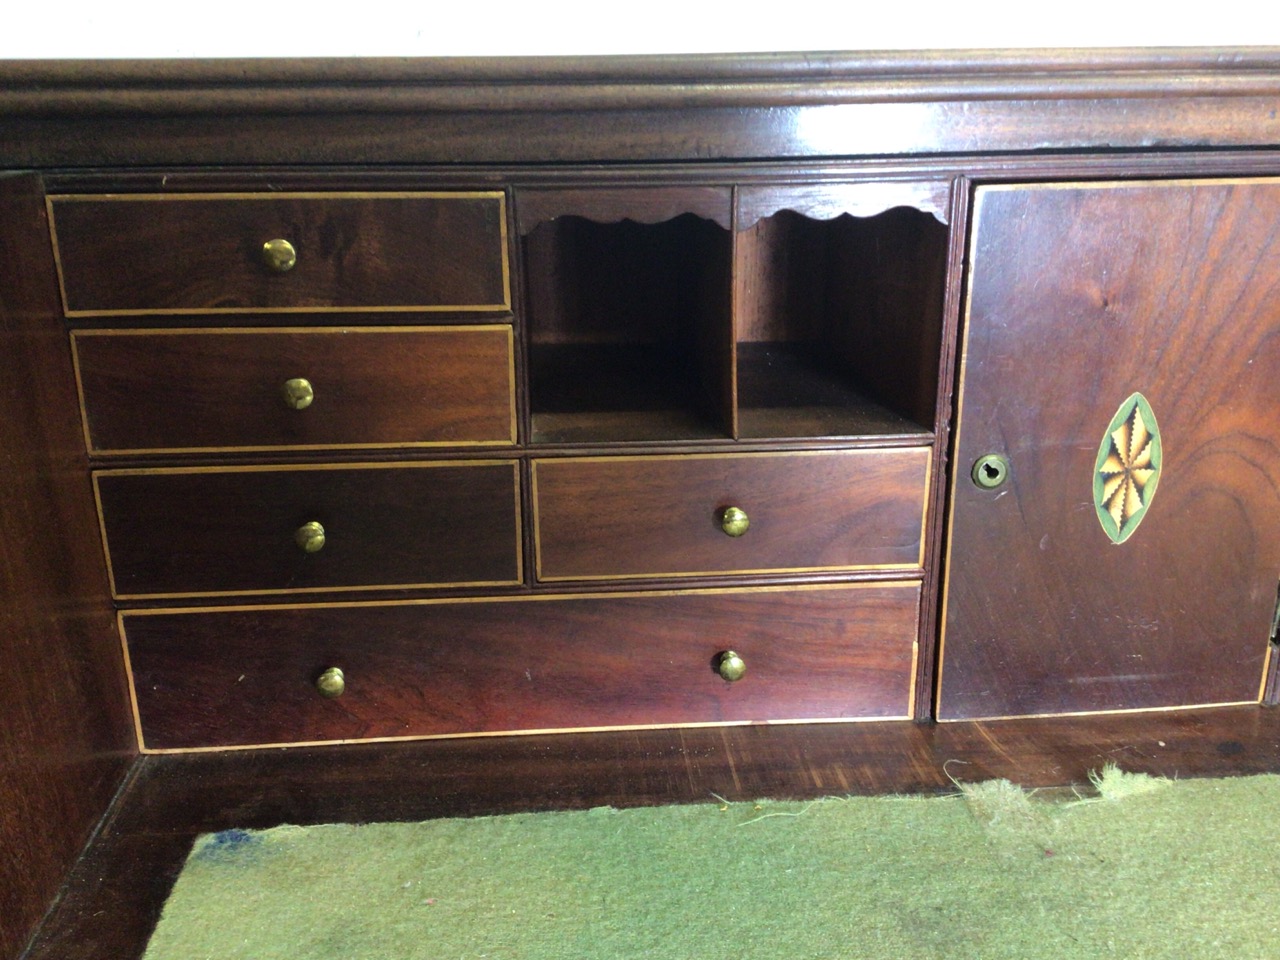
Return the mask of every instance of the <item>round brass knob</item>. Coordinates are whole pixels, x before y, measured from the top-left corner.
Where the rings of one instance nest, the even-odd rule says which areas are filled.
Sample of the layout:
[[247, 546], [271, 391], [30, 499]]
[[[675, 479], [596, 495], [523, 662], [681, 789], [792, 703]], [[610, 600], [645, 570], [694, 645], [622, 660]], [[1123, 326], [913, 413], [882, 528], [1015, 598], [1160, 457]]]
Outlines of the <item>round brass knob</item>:
[[345, 676], [343, 670], [337, 667], [330, 667], [322, 672], [316, 680], [315, 687], [321, 695], [327, 698], [337, 698], [345, 692]]
[[717, 663], [717, 671], [722, 678], [730, 683], [740, 680], [746, 672], [746, 665], [741, 656], [734, 651], [730, 650], [720, 654]]
[[282, 385], [281, 391], [286, 405], [295, 410], [301, 410], [310, 406], [314, 399], [314, 389], [311, 383], [305, 378], [291, 378]]
[[315, 553], [324, 547], [326, 540], [324, 527], [319, 522], [311, 521], [302, 525], [296, 530], [294, 539], [298, 546], [307, 553]]
[[272, 239], [263, 244], [261, 254], [264, 264], [271, 270], [278, 273], [286, 273], [296, 265], [297, 259], [296, 250], [290, 242], [284, 239]]
[[720, 525], [724, 533], [732, 537], [741, 537], [749, 528], [749, 519], [745, 511], [735, 506], [731, 506], [722, 510]]

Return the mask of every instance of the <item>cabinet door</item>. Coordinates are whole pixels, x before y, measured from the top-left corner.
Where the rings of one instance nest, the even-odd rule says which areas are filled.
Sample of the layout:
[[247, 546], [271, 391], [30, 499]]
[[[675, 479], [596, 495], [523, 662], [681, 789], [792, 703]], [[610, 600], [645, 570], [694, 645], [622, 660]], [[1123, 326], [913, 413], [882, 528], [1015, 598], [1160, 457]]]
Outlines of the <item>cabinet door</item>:
[[[976, 196], [946, 577], [938, 716], [949, 719], [1104, 711], [1257, 701], [1261, 695], [1280, 567], [1280, 179], [999, 186], [979, 189]], [[987, 454], [1004, 458], [976, 471]]]

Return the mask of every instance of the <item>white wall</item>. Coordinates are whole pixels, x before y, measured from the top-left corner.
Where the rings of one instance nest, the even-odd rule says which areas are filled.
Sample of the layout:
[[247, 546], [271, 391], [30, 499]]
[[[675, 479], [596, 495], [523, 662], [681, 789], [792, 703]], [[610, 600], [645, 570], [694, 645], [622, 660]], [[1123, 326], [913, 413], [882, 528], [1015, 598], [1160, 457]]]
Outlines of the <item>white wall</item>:
[[43, 5], [31, 0], [8, 0], [0, 17], [0, 58], [257, 56], [494, 55], [1108, 46], [1230, 46], [1280, 44], [1280, 4], [1275, 0], [1214, 0], [1198, 3], [1109, 0], [951, 0], [737, 0], [524, 0], [454, 0], [450, 3], [379, 0], [216, 0], [160, 3], [153, 0], [57, 0]]

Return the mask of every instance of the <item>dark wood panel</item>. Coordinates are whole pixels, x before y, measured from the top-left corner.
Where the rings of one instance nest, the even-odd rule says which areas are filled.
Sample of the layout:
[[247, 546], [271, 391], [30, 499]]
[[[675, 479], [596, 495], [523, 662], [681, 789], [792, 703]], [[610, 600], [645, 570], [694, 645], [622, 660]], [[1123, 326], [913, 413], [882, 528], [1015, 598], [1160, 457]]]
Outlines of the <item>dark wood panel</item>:
[[[879, 567], [918, 567], [930, 450], [926, 447], [784, 454], [627, 457], [533, 461], [538, 578], [546, 580]], [[720, 526], [723, 512], [733, 505], [746, 512], [750, 528], [741, 536], [728, 536]]]
[[[95, 475], [116, 596], [125, 598], [226, 593], [290, 593], [337, 588], [427, 585], [517, 583], [521, 578], [517, 463], [510, 461], [346, 466], [180, 469], [99, 472]], [[317, 551], [307, 553], [294, 538], [300, 527], [313, 521], [323, 527], [324, 543]]]
[[128, 715], [122, 658], [108, 598], [101, 548], [95, 541], [93, 504], [75, 412], [75, 388], [66, 336], [59, 326], [56, 280], [48, 249], [43, 200], [37, 177], [0, 177], [0, 421], [0, 628], [5, 660], [5, 694], [0, 716], [0, 847], [0, 956], [16, 956], [50, 903], [111, 798], [135, 749]]
[[[63, 197], [50, 200], [67, 314], [83, 316], [117, 312], [201, 313], [374, 308], [507, 311], [510, 304], [506, 264], [504, 198], [496, 193], [440, 195], [326, 196], [266, 193], [262, 195]], [[289, 241], [297, 251], [297, 264], [282, 274], [263, 264], [262, 244], [275, 238]]]
[[[507, 444], [516, 442], [512, 328], [494, 327], [392, 329], [360, 327], [293, 330], [75, 332], [73, 337], [91, 452], [214, 451], [239, 448]], [[307, 378], [315, 397], [302, 411], [286, 405], [281, 391], [285, 381]]]
[[629, 188], [614, 186], [590, 185], [573, 188], [533, 188], [517, 190], [515, 197], [517, 228], [521, 235], [526, 235], [541, 223], [567, 216], [574, 216], [602, 223], [618, 222], [627, 219], [638, 223], [653, 224], [688, 214], [713, 222], [726, 230], [730, 229], [733, 215], [733, 194], [731, 186], [650, 185]]
[[[1211, 182], [985, 189], [978, 192], [954, 496], [939, 715], [949, 718], [1257, 701], [1280, 574], [1280, 398], [1274, 383], [1280, 364], [1280, 315], [1275, 290], [1280, 268], [1280, 181]], [[1144, 466], [1137, 448], [1130, 455], [1132, 469], [1161, 467], [1138, 527], [1124, 543], [1111, 543], [1093, 503], [1098, 459], [1114, 414], [1136, 390], [1149, 400], [1164, 459]], [[1009, 480], [996, 490], [982, 490], [968, 479], [971, 465], [988, 452], [1009, 457]]]
[[19, 165], [294, 163], [565, 161], [858, 156], [1080, 148], [1147, 149], [1274, 145], [1280, 120], [1272, 115], [1280, 74], [1275, 50], [1198, 51], [976, 52], [630, 59], [515, 59], [174, 62], [6, 64], [0, 70], [0, 164]]
[[[828, 588], [575, 597], [124, 615], [124, 623], [145, 746], [154, 749], [578, 728], [803, 719], [909, 716], [919, 585], [879, 583]], [[747, 675], [732, 684], [718, 675], [717, 655], [734, 649], [747, 663]], [[313, 686], [320, 674], [334, 666], [345, 672], [346, 692], [327, 700]]]
[[786, 210], [817, 220], [829, 220], [847, 214], [857, 217], [875, 216], [896, 207], [908, 207], [929, 213], [942, 224], [949, 224], [952, 184], [946, 179], [932, 181], [887, 179], [863, 182], [760, 185], [739, 187], [736, 198], [736, 230], [749, 230], [761, 220]]
[[1087, 774], [1113, 761], [1126, 770], [1178, 777], [1280, 772], [1280, 711], [1252, 707], [1137, 715], [934, 725], [905, 722], [731, 727], [475, 739], [144, 757], [114, 816], [75, 874], [27, 960], [138, 960], [196, 834], [223, 829], [334, 822], [369, 822], [677, 802], [748, 801], [762, 797], [805, 799], [832, 795], [954, 792], [954, 780], [973, 782], [1003, 777], [1028, 787], [1087, 786]]

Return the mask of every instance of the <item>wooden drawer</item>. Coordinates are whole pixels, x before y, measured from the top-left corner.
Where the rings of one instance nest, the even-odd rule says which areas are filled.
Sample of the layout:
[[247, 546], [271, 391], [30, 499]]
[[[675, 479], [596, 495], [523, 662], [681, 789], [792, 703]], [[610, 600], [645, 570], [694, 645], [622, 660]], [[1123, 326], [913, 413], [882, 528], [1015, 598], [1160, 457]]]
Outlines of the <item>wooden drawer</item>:
[[[510, 311], [504, 194], [497, 192], [472, 193], [331, 193], [99, 195], [50, 196], [48, 205], [65, 311], [69, 317], [133, 314], [200, 314], [385, 310], [400, 311]], [[263, 244], [273, 240], [286, 240], [296, 251], [296, 264], [283, 273], [265, 263]]]
[[[176, 330], [75, 331], [72, 342], [83, 405], [86, 441], [91, 454], [493, 444], [515, 443], [515, 398], [512, 331], [509, 325], [463, 327]], [[299, 410], [285, 399], [285, 383], [304, 378], [313, 397]]]
[[[918, 447], [817, 452], [560, 459], [536, 459], [533, 472], [538, 576], [542, 581], [791, 571], [828, 571], [902, 567], [920, 568], [931, 450]], [[725, 511], [734, 506], [746, 513], [749, 526], [744, 535], [729, 536], [721, 529]]]
[[[815, 719], [909, 718], [919, 600], [919, 583], [875, 583], [834, 587], [441, 601], [184, 611], [138, 611], [121, 615], [144, 747], [151, 750], [594, 728]], [[314, 686], [318, 676], [333, 666], [344, 671], [346, 690], [337, 699], [325, 699]], [[731, 648], [745, 661], [746, 674], [728, 683], [716, 671], [717, 656]]]
[[[511, 461], [127, 470], [96, 472], [94, 478], [114, 596], [127, 599], [233, 594], [282, 594], [389, 587], [514, 584], [521, 581], [518, 463]], [[303, 546], [302, 526], [311, 522], [323, 527], [324, 544], [312, 553]]]

